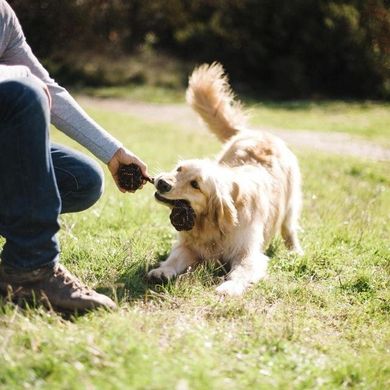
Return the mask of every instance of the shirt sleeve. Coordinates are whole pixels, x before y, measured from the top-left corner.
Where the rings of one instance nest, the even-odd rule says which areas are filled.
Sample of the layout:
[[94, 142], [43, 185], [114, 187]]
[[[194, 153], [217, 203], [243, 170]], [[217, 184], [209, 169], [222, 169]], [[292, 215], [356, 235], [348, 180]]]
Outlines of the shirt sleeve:
[[[19, 65], [19, 67], [12, 66], [8, 66], [4, 74], [10, 75], [11, 72], [24, 72], [26, 67], [36, 76], [42, 80], [48, 87], [52, 98], [51, 121], [53, 125], [89, 150], [98, 158], [105, 163], [109, 162], [114, 154], [123, 145], [94, 121], [79, 105], [64, 88], [59, 85], [51, 78], [46, 70], [40, 63], [33, 53], [26, 40], [19, 22], [15, 14], [9, 6], [11, 14], [9, 29], [9, 41], [6, 49], [3, 53], [1, 60], [2, 64], [9, 65]], [[4, 70], [0, 67], [0, 73]]]
[[10, 66], [4, 65], [0, 65], [0, 82], [1, 82], [17, 78], [20, 78], [29, 77], [31, 73], [29, 69], [25, 66], [20, 65]]

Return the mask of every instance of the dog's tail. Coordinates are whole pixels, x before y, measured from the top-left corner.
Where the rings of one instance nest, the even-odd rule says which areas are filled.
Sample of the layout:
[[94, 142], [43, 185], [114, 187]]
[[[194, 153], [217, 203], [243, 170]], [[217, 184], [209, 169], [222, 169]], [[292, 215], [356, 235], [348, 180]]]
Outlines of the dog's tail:
[[239, 128], [245, 126], [246, 118], [240, 103], [236, 100], [228, 82], [228, 79], [221, 64], [215, 62], [210, 65], [206, 64], [202, 65], [194, 70], [189, 80], [189, 85], [186, 94], [186, 100], [201, 117], [206, 123], [209, 129], [223, 142], [229, 139], [239, 131]]

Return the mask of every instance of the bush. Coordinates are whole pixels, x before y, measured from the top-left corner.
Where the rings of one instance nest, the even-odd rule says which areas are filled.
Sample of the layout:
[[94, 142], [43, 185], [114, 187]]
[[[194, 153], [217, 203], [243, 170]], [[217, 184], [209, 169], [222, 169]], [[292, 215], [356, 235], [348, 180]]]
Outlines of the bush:
[[[133, 0], [69, 0], [65, 2], [57, 0], [37, 0], [33, 4], [20, 0], [12, 0], [11, 4], [19, 16], [31, 45], [41, 58], [49, 59], [51, 63], [62, 63], [71, 68], [75, 63], [68, 58], [75, 58], [82, 53], [83, 59], [91, 53], [90, 58], [104, 57], [111, 58], [153, 51], [157, 57], [160, 52], [190, 64], [218, 60], [224, 64], [234, 81], [252, 91], [260, 91], [269, 95], [289, 97], [302, 97], [311, 95], [390, 98], [390, 10], [383, 0], [272, 0], [153, 0], [149, 1]], [[85, 77], [88, 82], [88, 76], [80, 69], [67, 74], [75, 74], [77, 79]], [[101, 75], [97, 79], [103, 82], [112, 78]]]

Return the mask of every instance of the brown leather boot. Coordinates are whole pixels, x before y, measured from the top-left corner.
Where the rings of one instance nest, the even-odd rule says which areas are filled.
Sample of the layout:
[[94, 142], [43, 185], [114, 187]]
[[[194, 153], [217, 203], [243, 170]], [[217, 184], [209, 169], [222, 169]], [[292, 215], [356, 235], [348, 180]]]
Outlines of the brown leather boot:
[[40, 302], [49, 307], [62, 311], [72, 311], [81, 312], [102, 307], [108, 309], [114, 309], [117, 305], [108, 297], [98, 293], [84, 285], [63, 266], [58, 264], [53, 267], [44, 267], [31, 271], [24, 271], [0, 264], [0, 291], [8, 296], [13, 300], [23, 300]]

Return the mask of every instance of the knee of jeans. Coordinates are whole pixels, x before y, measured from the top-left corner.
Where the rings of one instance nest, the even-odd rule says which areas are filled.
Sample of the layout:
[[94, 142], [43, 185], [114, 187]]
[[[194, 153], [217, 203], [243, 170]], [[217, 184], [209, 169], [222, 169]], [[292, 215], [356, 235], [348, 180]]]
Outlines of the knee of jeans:
[[37, 82], [33, 79], [27, 79], [10, 80], [3, 83], [3, 88], [8, 92], [5, 98], [23, 108], [27, 106], [31, 106], [33, 107], [37, 105], [44, 108], [48, 108], [48, 99], [46, 95], [42, 86]]
[[98, 164], [95, 163], [89, 167], [88, 171], [87, 176], [84, 181], [82, 191], [85, 195], [84, 200], [85, 204], [84, 207], [88, 208], [98, 201], [101, 196], [103, 192], [104, 182], [104, 175], [102, 170]]

